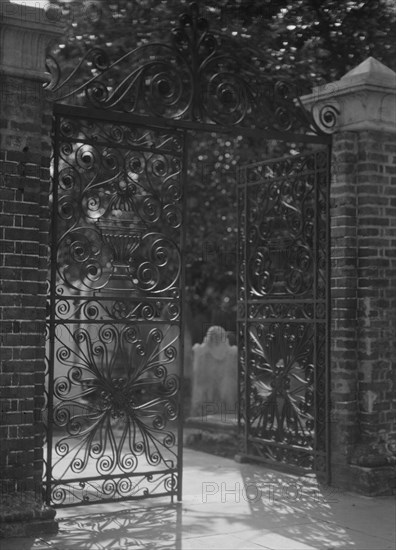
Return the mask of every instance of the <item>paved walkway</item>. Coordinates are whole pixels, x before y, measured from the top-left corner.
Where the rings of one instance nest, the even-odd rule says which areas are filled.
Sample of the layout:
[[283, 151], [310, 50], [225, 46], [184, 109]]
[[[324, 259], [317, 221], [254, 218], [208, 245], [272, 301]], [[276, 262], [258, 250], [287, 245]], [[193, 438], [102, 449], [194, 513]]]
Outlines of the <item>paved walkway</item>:
[[58, 510], [59, 534], [35, 539], [14, 539], [0, 540], [0, 550], [98, 550], [177, 549], [184, 550], [231, 549], [329, 550], [333, 549], [386, 550], [395, 548], [396, 512], [394, 497], [370, 498], [319, 487], [312, 478], [302, 478], [276, 472], [259, 465], [238, 464], [231, 460], [185, 449], [184, 499], [182, 504], [173, 505], [157, 500], [91, 506]]

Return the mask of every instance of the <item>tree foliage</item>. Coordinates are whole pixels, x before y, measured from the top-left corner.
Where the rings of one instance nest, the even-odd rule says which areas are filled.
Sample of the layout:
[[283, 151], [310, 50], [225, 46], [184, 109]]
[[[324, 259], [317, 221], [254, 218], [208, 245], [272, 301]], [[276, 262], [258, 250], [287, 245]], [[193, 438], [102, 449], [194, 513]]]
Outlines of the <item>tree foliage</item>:
[[[373, 56], [395, 70], [396, 66], [394, 39], [396, 35], [396, 21], [392, 0], [275, 0], [210, 0], [200, 4], [201, 12], [208, 20], [212, 28], [223, 31], [242, 43], [253, 44], [267, 56], [269, 65], [275, 73], [305, 80], [310, 87], [338, 79], [369, 56]], [[232, 138], [214, 134], [192, 135], [190, 143], [191, 156], [189, 166], [187, 234], [188, 252], [186, 257], [187, 267], [188, 301], [194, 314], [200, 314], [209, 321], [222, 322], [213, 312], [223, 312], [224, 319], [235, 307], [236, 235], [236, 170], [239, 164], [261, 158], [269, 145], [238, 136]], [[65, 64], [73, 65], [92, 46], [106, 47], [114, 59], [139, 46], [154, 41], [167, 40], [170, 29], [177, 25], [179, 16], [190, 3], [185, 0], [54, 0], [58, 15], [61, 8], [65, 29], [64, 39], [58, 49]]]
[[[337, 79], [369, 56], [373, 56], [393, 69], [396, 69], [394, 38], [396, 34], [396, 20], [393, 0], [293, 0], [208, 0], [199, 5], [202, 13], [213, 27], [232, 34], [235, 38], [253, 41], [257, 47], [266, 52], [275, 69], [285, 71], [290, 75], [305, 74], [314, 85]], [[65, 54], [70, 57], [76, 57], [94, 45], [107, 45], [116, 53], [122, 54], [130, 49], [153, 40], [166, 39], [170, 28], [177, 24], [178, 17], [190, 3], [186, 0], [53, 0], [52, 3], [62, 8], [62, 19], [65, 24]]]

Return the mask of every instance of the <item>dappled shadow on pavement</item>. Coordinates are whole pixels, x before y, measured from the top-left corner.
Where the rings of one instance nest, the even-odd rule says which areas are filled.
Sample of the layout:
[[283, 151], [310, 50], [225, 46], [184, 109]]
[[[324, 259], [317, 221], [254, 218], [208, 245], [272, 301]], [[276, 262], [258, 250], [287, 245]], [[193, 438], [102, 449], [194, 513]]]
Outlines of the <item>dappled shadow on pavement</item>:
[[0, 541], [0, 550], [118, 550], [149, 549], [160, 548], [165, 550], [170, 549], [180, 548], [181, 520], [180, 505], [148, 506], [134, 502], [125, 509], [113, 511], [115, 505], [107, 505], [103, 511], [94, 513], [87, 513], [87, 509], [73, 508], [68, 515], [59, 521], [59, 534], [35, 539], [10, 539], [6, 541]]
[[157, 548], [159, 543], [163, 549], [179, 547], [179, 543], [181, 528], [181, 513], [179, 505], [169, 505], [148, 507], [134, 503], [130, 508], [115, 512], [107, 511], [100, 513], [83, 516], [73, 516], [63, 519], [60, 525], [60, 531], [56, 539], [56, 544], [61, 548], [68, 548], [82, 550], [107, 550], [143, 548]]
[[58, 509], [59, 533], [34, 540], [0, 541], [0, 550], [112, 550], [157, 549], [194, 550], [224, 549], [319, 550], [389, 550], [394, 548], [395, 534], [395, 502], [393, 498], [368, 498], [319, 485], [314, 476], [299, 477], [268, 469], [261, 464], [238, 464], [231, 460], [193, 451], [186, 451], [183, 504], [171, 504], [168, 500], [156, 499]]
[[314, 476], [296, 476], [269, 470], [262, 466], [242, 464], [240, 468], [243, 486], [243, 495], [249, 506], [252, 521], [255, 525], [250, 540], [257, 540], [261, 533], [264, 544], [268, 543], [270, 548], [274, 546], [276, 541], [281, 545], [295, 549], [302, 548], [318, 548], [322, 549], [339, 548], [362, 548], [361, 544], [356, 544], [347, 529], [337, 524], [333, 511], [333, 507], [340, 503], [340, 498], [345, 498], [338, 489], [319, 484]]
[[[352, 548], [369, 550], [394, 548], [395, 534], [395, 502], [392, 497], [378, 498], [371, 498], [342, 491], [336, 488], [320, 484], [314, 475], [301, 477], [280, 473], [258, 466], [244, 464], [240, 466], [246, 496], [252, 517], [262, 518], [262, 529], [273, 534], [267, 539], [280, 542], [286, 537], [289, 541], [290, 547], [294, 549], [305, 547], [325, 549], [342, 548]], [[251, 540], [257, 540], [252, 534]]]
[[[207, 535], [205, 548], [238, 548], [237, 539], [241, 548], [264, 548], [288, 550], [317, 549], [321, 550], [340, 549], [385, 550], [394, 548], [395, 536], [395, 502], [392, 497], [372, 498], [344, 492], [336, 488], [320, 484], [314, 475], [297, 476], [269, 469], [262, 464], [240, 464], [224, 459], [206, 458], [202, 455], [200, 459], [201, 463], [195, 465], [197, 481], [190, 495], [186, 495], [183, 502], [183, 550], [196, 547], [189, 544], [189, 538]], [[216, 537], [220, 534], [227, 535], [227, 546], [216, 545]], [[199, 484], [202, 488], [200, 503], [196, 498], [200, 491]], [[189, 457], [189, 466], [193, 463], [195, 457]]]

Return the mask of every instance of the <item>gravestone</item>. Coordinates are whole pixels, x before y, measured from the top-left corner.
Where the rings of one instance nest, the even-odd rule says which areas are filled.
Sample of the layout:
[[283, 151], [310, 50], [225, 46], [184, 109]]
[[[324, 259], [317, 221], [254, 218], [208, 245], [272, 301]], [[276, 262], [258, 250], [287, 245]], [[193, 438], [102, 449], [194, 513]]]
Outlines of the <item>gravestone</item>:
[[214, 326], [209, 328], [202, 344], [194, 344], [193, 349], [192, 396], [191, 403], [191, 416], [201, 416], [203, 421], [209, 417], [219, 417], [224, 422], [227, 416], [236, 418], [237, 410], [237, 346], [231, 346], [228, 340], [227, 333], [222, 327]]

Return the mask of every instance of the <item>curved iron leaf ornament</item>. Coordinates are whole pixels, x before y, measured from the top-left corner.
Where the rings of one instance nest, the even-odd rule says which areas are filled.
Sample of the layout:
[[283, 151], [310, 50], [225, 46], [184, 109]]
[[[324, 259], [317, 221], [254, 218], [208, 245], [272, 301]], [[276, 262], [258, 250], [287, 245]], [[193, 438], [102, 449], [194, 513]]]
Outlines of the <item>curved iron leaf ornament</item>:
[[54, 149], [52, 255], [48, 328], [48, 417], [46, 499], [49, 504], [60, 506], [133, 498], [180, 495], [179, 477], [181, 469], [179, 455], [182, 442], [179, 431], [181, 365], [180, 352], [183, 332], [181, 312], [182, 266], [182, 183], [184, 136], [183, 131], [157, 128], [70, 113], [62, 114], [56, 111], [54, 117]]
[[[247, 199], [247, 206], [249, 213], [247, 240], [248, 262], [246, 266], [250, 289], [249, 298], [253, 299], [262, 297], [287, 295], [297, 297], [311, 297], [315, 278], [315, 258], [317, 242], [321, 242], [322, 235], [317, 235], [317, 229], [323, 232], [323, 227], [317, 228], [316, 217], [316, 209], [322, 215], [325, 207], [322, 196], [317, 196], [318, 179], [326, 176], [327, 151], [323, 150], [313, 155], [303, 154], [276, 160], [269, 163], [258, 163], [247, 168], [246, 177], [250, 190]], [[322, 279], [318, 279], [317, 294], [323, 298], [324, 286], [319, 284]], [[323, 254], [318, 253], [318, 263], [322, 270]]]
[[246, 440], [244, 452], [267, 461], [292, 465], [304, 470], [314, 470], [323, 477], [328, 473], [327, 367], [328, 311], [329, 249], [328, 245], [329, 179], [328, 173], [329, 153], [328, 148], [319, 148], [305, 153], [246, 165], [240, 175], [238, 198], [240, 207], [239, 238], [239, 260], [240, 264], [238, 317], [239, 329], [240, 423], [244, 428]]
[[226, 35], [209, 29], [208, 21], [199, 15], [198, 4], [192, 3], [188, 13], [181, 14], [178, 27], [172, 30], [168, 43], [151, 43], [128, 52], [117, 60], [111, 61], [105, 49], [94, 48], [87, 52], [76, 67], [64, 76], [55, 57], [49, 57], [47, 65], [52, 78], [48, 88], [54, 101], [69, 102], [96, 108], [158, 117], [168, 119], [207, 123], [215, 125], [247, 127], [282, 132], [319, 134], [331, 125], [327, 116], [325, 125], [320, 128], [302, 105], [299, 98], [307, 89], [284, 78], [274, 79], [268, 60], [264, 54], [251, 46]]
[[178, 241], [181, 224], [181, 160], [182, 140], [177, 133], [156, 132], [131, 126], [100, 121], [77, 120], [71, 117], [61, 117], [59, 127], [60, 141], [57, 178], [60, 184], [57, 192], [58, 230], [57, 256], [58, 274], [57, 294], [86, 291], [105, 290], [122, 280], [121, 288], [154, 294], [176, 293], [181, 268], [180, 245]]
[[[168, 470], [176, 467], [175, 434], [169, 427], [178, 415], [177, 393], [179, 389], [179, 379], [175, 365], [177, 336], [169, 338], [169, 329], [152, 328], [142, 339], [141, 330], [135, 326], [103, 324], [88, 328], [64, 326], [57, 330], [57, 360], [67, 374], [56, 379], [54, 387], [55, 406], [53, 412], [54, 425], [59, 432], [54, 449], [52, 471], [54, 478], [71, 479], [82, 474], [86, 477], [101, 476], [112, 476], [112, 479], [102, 479], [100, 489], [105, 498], [129, 496], [135, 484], [124, 476], [152, 468]], [[69, 491], [67, 484], [58, 484], [53, 490], [53, 502], [58, 505], [64, 503]], [[115, 479], [118, 475], [129, 488], [129, 492], [118, 488]]]

